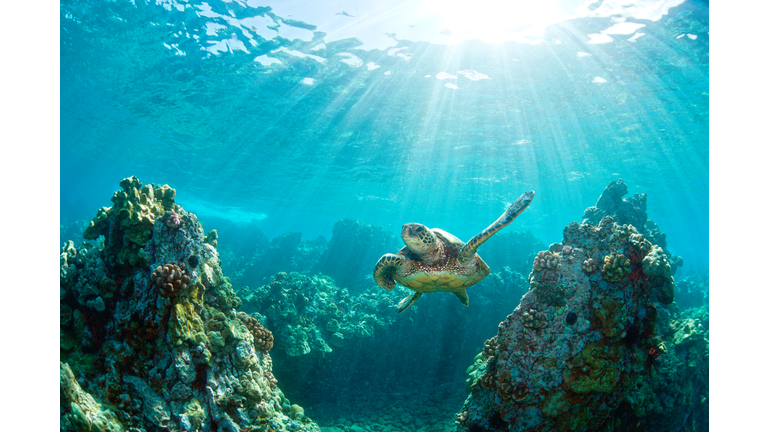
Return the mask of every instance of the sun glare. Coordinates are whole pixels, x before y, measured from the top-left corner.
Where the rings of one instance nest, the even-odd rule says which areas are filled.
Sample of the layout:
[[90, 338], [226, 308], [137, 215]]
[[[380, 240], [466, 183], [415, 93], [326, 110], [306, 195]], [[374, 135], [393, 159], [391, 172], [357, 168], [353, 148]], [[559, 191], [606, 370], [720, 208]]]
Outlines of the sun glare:
[[562, 20], [566, 17], [567, 12], [562, 10], [554, 0], [525, 1], [521, 0], [475, 0], [470, 2], [450, 0], [425, 0], [419, 14], [425, 18], [439, 19], [439, 26], [444, 34], [462, 40], [479, 39], [489, 42], [496, 42], [521, 39], [527, 37], [541, 37], [546, 26]]

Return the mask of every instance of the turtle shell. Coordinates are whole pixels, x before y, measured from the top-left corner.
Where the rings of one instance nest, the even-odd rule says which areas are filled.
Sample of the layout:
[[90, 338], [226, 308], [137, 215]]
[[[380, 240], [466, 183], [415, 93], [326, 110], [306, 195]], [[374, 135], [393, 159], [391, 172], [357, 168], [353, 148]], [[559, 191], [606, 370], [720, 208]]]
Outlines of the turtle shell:
[[432, 292], [459, 292], [477, 283], [490, 273], [490, 269], [477, 253], [471, 262], [466, 265], [461, 265], [458, 260], [458, 254], [464, 243], [455, 236], [440, 229], [432, 229], [442, 246], [443, 256], [433, 264], [427, 264], [417, 255], [404, 248], [398, 253], [409, 257], [410, 263], [408, 271], [397, 272], [393, 276], [397, 282], [417, 292], [427, 293]]

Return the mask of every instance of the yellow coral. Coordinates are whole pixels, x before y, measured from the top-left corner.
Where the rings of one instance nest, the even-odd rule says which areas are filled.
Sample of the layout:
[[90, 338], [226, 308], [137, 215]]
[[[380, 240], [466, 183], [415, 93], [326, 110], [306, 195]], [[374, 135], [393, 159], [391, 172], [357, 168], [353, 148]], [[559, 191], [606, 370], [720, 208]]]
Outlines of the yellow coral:
[[[84, 234], [84, 239], [95, 240], [103, 234], [109, 249], [108, 253], [116, 255], [117, 261], [120, 265], [140, 266], [145, 265], [146, 256], [141, 249], [152, 236], [152, 230], [155, 220], [163, 215], [166, 208], [172, 208], [175, 191], [168, 186], [154, 187], [150, 185], [143, 186], [136, 176], [121, 180], [120, 185], [123, 190], [115, 192], [112, 198], [113, 206], [99, 209], [96, 216], [90, 223]], [[155, 198], [158, 193], [162, 195], [161, 201]], [[110, 230], [110, 226], [120, 229]], [[110, 234], [113, 238], [107, 238]]]
[[[60, 390], [61, 388], [62, 407], [66, 408], [63, 417], [68, 422], [77, 430], [82, 430], [112, 432], [123, 431], [124, 429], [114, 412], [108, 409], [81, 388], [69, 366], [67, 363], [60, 362]], [[66, 412], [67, 404], [70, 411]]]
[[197, 345], [201, 343], [207, 344], [209, 341], [206, 335], [202, 319], [197, 313], [193, 304], [186, 300], [174, 303], [169, 321], [169, 329], [168, 334], [173, 344], [177, 346], [187, 341], [192, 345]]
[[645, 240], [643, 234], [632, 234], [629, 239], [629, 245], [631, 250], [640, 257], [645, 257], [650, 251], [653, 246], [649, 241]]
[[561, 268], [560, 263], [560, 254], [549, 251], [540, 251], [534, 261], [533, 267], [535, 271], [558, 270]]
[[671, 267], [662, 249], [654, 245], [642, 262], [642, 270], [646, 276], [650, 284], [654, 289], [659, 301], [664, 304], [671, 304], [674, 300], [674, 281], [671, 272]]
[[606, 256], [604, 260], [604, 264], [602, 270], [603, 277], [608, 281], [614, 283], [620, 282], [630, 274], [631, 270], [630, 261], [622, 254], [617, 253]]
[[595, 272], [599, 267], [597, 261], [596, 261], [592, 258], [588, 258], [582, 262], [582, 271], [586, 274], [591, 274]]
[[623, 305], [619, 300], [609, 300], [607, 299], [602, 301], [602, 307], [595, 310], [596, 323], [597, 321], [602, 332], [606, 337], [615, 337], [621, 335], [625, 328], [624, 324], [617, 319], [620, 318]]

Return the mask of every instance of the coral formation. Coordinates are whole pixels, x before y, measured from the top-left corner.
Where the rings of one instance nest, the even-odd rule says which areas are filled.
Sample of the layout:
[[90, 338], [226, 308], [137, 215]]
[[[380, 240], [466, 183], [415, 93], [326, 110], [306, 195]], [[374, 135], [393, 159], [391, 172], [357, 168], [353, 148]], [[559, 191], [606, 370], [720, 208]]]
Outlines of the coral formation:
[[647, 219], [647, 198], [646, 194], [638, 193], [627, 199], [621, 198], [628, 193], [628, 189], [625, 183], [622, 179], [618, 179], [607, 185], [594, 207], [590, 207], [586, 209], [583, 217], [583, 222], [595, 225], [605, 216], [612, 216], [615, 222], [621, 225], [632, 225], [640, 230], [645, 226]]
[[243, 312], [238, 312], [238, 317], [253, 334], [255, 344], [259, 347], [260, 350], [267, 353], [272, 349], [274, 342], [274, 338], [271, 332], [267, 329], [255, 318]]
[[597, 261], [592, 258], [588, 258], [583, 261], [582, 262], [582, 270], [585, 274], [590, 275], [596, 271], [598, 270], [599, 266], [597, 262]]
[[540, 272], [545, 271], [555, 271], [559, 269], [560, 263], [560, 254], [552, 252], [548, 250], [539, 252], [534, 261], [533, 266], [534, 271]]
[[165, 215], [166, 219], [166, 225], [171, 228], [178, 228], [181, 224], [181, 220], [179, 216], [174, 210], [169, 210], [171, 211], [166, 211]]
[[[565, 229], [563, 242], [539, 254], [539, 266], [534, 265], [529, 293], [524, 296], [519, 307], [500, 325], [493, 354], [486, 347], [480, 360], [485, 364], [472, 366], [470, 395], [461, 411], [467, 419], [459, 425], [458, 431], [491, 428], [491, 422], [511, 431], [535, 429], [550, 430], [591, 430], [592, 425], [602, 423], [614, 413], [625, 394], [639, 381], [649, 377], [645, 367], [648, 350], [654, 346], [653, 332], [640, 332], [630, 342], [629, 329], [650, 327], [652, 305], [661, 305], [657, 290], [635, 287], [627, 281], [631, 264], [625, 254], [632, 235], [637, 233], [632, 227], [615, 223], [611, 218], [604, 218], [597, 227], [589, 224], [571, 224]], [[555, 255], [560, 255], [557, 281], [542, 279], [538, 275], [549, 268]], [[605, 261], [602, 272], [585, 272], [583, 263], [589, 259]], [[556, 297], [552, 287], [559, 287]]]
[[622, 403], [627, 409], [618, 411], [614, 422], [640, 422], [646, 429], [662, 431], [673, 430], [692, 430], [694, 424], [696, 430], [708, 430], [708, 414], [709, 384], [708, 357], [709, 353], [708, 314], [706, 307], [688, 309], [669, 321], [658, 347], [651, 347], [646, 356], [646, 361], [651, 363], [648, 378], [641, 381], [629, 392]]
[[[647, 430], [706, 429], [708, 400], [708, 315], [705, 308], [676, 313], [674, 286], [672, 260], [653, 239], [662, 235], [643, 233], [613, 217], [603, 217], [598, 224], [574, 223], [565, 227], [563, 240], [537, 254], [525, 252], [530, 277], [504, 266], [476, 286], [474, 308], [464, 309], [451, 298], [437, 298], [405, 319], [397, 319], [393, 297], [363, 290], [373, 283], [350, 276], [356, 292], [339, 286], [328, 276], [273, 271], [277, 269], [310, 269], [326, 247], [323, 242], [302, 242], [296, 233], [279, 236], [251, 256], [237, 258], [239, 274], [275, 275], [269, 281], [236, 291], [221, 269], [217, 246], [226, 244], [215, 229], [206, 235], [196, 217], [173, 202], [175, 192], [126, 179], [121, 185], [128, 199], [114, 199], [115, 205], [97, 214], [93, 224], [106, 232], [104, 243], [65, 243], [60, 253], [61, 430], [319, 430], [302, 407], [288, 400], [287, 393], [301, 405], [311, 399], [357, 407], [370, 387], [377, 388], [376, 402], [400, 385], [422, 400], [423, 370], [437, 368], [450, 375], [449, 362], [467, 365], [466, 391], [471, 394], [452, 421], [458, 431], [489, 430], [625, 430], [628, 424]], [[382, 419], [370, 413], [370, 421], [388, 425], [386, 430], [417, 430], [415, 416]], [[433, 337], [434, 325], [449, 316], [452, 329], [450, 342]], [[704, 296], [703, 279], [685, 279], [686, 296]], [[366, 229], [351, 223], [338, 232], [363, 242]], [[393, 361], [383, 352], [419, 352], [418, 361]], [[149, 214], [154, 219], [143, 245], [134, 241]], [[327, 430], [363, 430], [348, 419]], [[497, 334], [482, 344], [481, 334], [501, 320]], [[132, 218], [122, 209], [144, 205], [148, 212]], [[609, 256], [609, 270], [598, 270]], [[369, 244], [383, 240], [374, 232]], [[342, 260], [339, 268], [355, 268]], [[522, 297], [520, 306], [503, 319]], [[265, 259], [246, 264], [252, 256]], [[382, 369], [389, 373], [374, 381]]]
[[671, 267], [668, 262], [666, 256], [661, 248], [657, 246], [653, 246], [651, 250], [642, 261], [642, 272], [648, 280], [651, 285], [656, 288], [659, 301], [664, 304], [671, 304], [674, 300], [674, 282], [672, 276]]
[[85, 230], [83, 236], [87, 240], [96, 240], [99, 236], [103, 236], [107, 251], [107, 255], [112, 259], [111, 265], [134, 266], [146, 264], [146, 257], [143, 247], [151, 238], [155, 221], [165, 215], [166, 209], [170, 210], [174, 208], [175, 191], [167, 185], [162, 186], [144, 185], [134, 176], [121, 181], [120, 185], [123, 190], [115, 192], [112, 198], [113, 206], [99, 209], [96, 216]]
[[[626, 430], [626, 424], [648, 430], [698, 430], [707, 427], [708, 395], [708, 336], [705, 312], [692, 312], [695, 316], [675, 316], [675, 306], [664, 307], [674, 301], [674, 282], [667, 254], [632, 225], [616, 222], [611, 216], [603, 216], [597, 224], [575, 222], [565, 227], [563, 241], [538, 254], [529, 279], [530, 289], [516, 309], [498, 326], [498, 334], [488, 341], [467, 370], [467, 388], [469, 395], [456, 417], [457, 431], [492, 430], [524, 431], [533, 430]], [[626, 193], [618, 184], [607, 189], [597, 206], [629, 218], [629, 210], [643, 207], [644, 196], [631, 202], [621, 211], [614, 198]], [[555, 254], [561, 256], [555, 278], [544, 276]], [[601, 273], [596, 270], [600, 261], [603, 265]], [[597, 210], [587, 210], [590, 216], [597, 214]]]
[[61, 398], [60, 396], [61, 412], [60, 429], [64, 430], [117, 432], [125, 430], [113, 410], [95, 400], [93, 396], [83, 390], [70, 368], [67, 364], [60, 363]]
[[138, 179], [132, 177], [121, 181], [122, 190], [113, 195], [113, 207], [100, 210], [86, 232], [86, 238], [96, 240], [103, 234], [104, 242], [75, 248], [73, 243], [65, 244], [60, 257], [60, 288], [61, 430], [228, 430], [319, 431], [318, 426], [291, 404], [278, 387], [272, 372], [272, 360], [269, 353], [273, 337], [256, 316], [237, 311], [241, 303], [221, 269], [213, 235], [204, 236], [203, 228], [195, 216], [174, 203], [175, 191], [167, 187], [142, 186]]
[[150, 278], [155, 285], [158, 293], [164, 297], [175, 297], [181, 294], [187, 288], [190, 278], [186, 271], [186, 266], [183, 262], [181, 266], [170, 263], [163, 266], [157, 266]]
[[521, 319], [525, 328], [535, 330], [540, 328], [546, 323], [544, 314], [539, 312], [535, 309], [532, 308], [527, 311], [524, 311], [521, 316]]
[[629, 276], [630, 272], [631, 272], [629, 259], [621, 253], [614, 253], [605, 257], [603, 266], [601, 270], [603, 276], [608, 282], [617, 283], [622, 281]]
[[[278, 341], [276, 348], [280, 355], [291, 357], [305, 356], [314, 351], [329, 353], [333, 351], [333, 346], [341, 346], [353, 339], [372, 336], [375, 328], [384, 328], [394, 320], [391, 309], [395, 307], [390, 299], [380, 298], [376, 296], [358, 296], [353, 299], [346, 289], [337, 287], [332, 279], [326, 276], [305, 276], [295, 272], [287, 273], [279, 272], [270, 284], [254, 289], [244, 288], [239, 292], [244, 301], [243, 310], [264, 313], [264, 320], [275, 332]], [[346, 313], [355, 309], [356, 313]]]
[[588, 223], [596, 226], [605, 216], [610, 216], [617, 224], [631, 226], [640, 234], [644, 235], [650, 244], [654, 244], [663, 250], [670, 265], [671, 275], [674, 275], [677, 268], [683, 266], [683, 259], [667, 251], [666, 236], [652, 220], [648, 219], [647, 212], [647, 195], [638, 193], [627, 199], [621, 198], [628, 193], [628, 189], [622, 178], [608, 184], [595, 205], [585, 210], [582, 223]]

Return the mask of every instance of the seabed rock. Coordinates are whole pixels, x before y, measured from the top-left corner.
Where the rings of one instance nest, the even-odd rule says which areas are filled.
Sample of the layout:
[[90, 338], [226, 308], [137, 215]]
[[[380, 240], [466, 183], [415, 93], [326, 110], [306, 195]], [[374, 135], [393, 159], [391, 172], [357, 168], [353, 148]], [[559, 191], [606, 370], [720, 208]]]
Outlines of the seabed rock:
[[[466, 389], [470, 394], [455, 419], [458, 431], [604, 431], [627, 430], [630, 425], [649, 431], [686, 430], [706, 430], [708, 423], [708, 314], [698, 311], [674, 316], [674, 281], [669, 260], [661, 247], [650, 242], [631, 224], [619, 224], [610, 216], [603, 216], [596, 225], [591, 222], [588, 209], [584, 223], [573, 222], [565, 228], [563, 240], [538, 254], [529, 278], [530, 289], [516, 309], [499, 326], [497, 335], [490, 339], [469, 368]], [[645, 218], [633, 216], [631, 210], [644, 206], [644, 196], [620, 203], [627, 187], [621, 183], [609, 185], [592, 213], [617, 212], [630, 220], [644, 222]]]
[[167, 186], [143, 185], [135, 176], [120, 182], [122, 189], [114, 194], [112, 207], [100, 209], [85, 233], [86, 239], [99, 241], [94, 245], [86, 243], [79, 249], [67, 242], [61, 252], [60, 289], [61, 431], [99, 430], [108, 431], [132, 430], [213, 431], [263, 430], [319, 432], [319, 428], [298, 405], [291, 405], [278, 387], [272, 372], [272, 333], [253, 316], [237, 311], [242, 302], [221, 270], [214, 231], [206, 236], [196, 216], [175, 203], [175, 191]]

